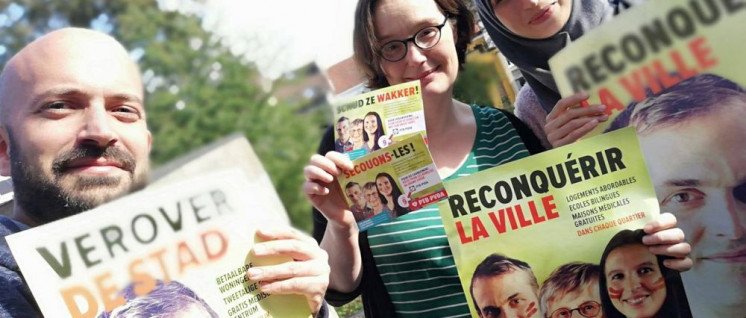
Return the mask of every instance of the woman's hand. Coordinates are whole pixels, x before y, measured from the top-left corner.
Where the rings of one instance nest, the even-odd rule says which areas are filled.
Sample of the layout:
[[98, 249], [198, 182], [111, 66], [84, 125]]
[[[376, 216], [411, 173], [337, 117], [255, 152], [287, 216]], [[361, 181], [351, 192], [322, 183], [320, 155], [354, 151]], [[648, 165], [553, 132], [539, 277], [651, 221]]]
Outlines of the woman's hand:
[[691, 247], [688, 243], [684, 241], [684, 233], [681, 229], [676, 227], [677, 222], [675, 216], [670, 213], [663, 213], [656, 219], [646, 224], [643, 230], [647, 235], [643, 237], [643, 243], [649, 247], [650, 252], [659, 255], [665, 255], [673, 258], [664, 260], [664, 266], [675, 270], [682, 271], [688, 270], [692, 267], [693, 262], [689, 255], [691, 251]]
[[580, 106], [580, 103], [589, 97], [588, 93], [584, 92], [580, 92], [559, 100], [547, 117], [547, 120], [544, 128], [549, 142], [555, 147], [566, 145], [576, 141], [592, 130], [597, 127], [599, 123], [608, 120], [609, 116], [604, 113], [606, 107], [603, 105]]
[[275, 265], [257, 266], [249, 268], [247, 274], [250, 280], [259, 281], [260, 291], [270, 294], [301, 294], [305, 297], [311, 310], [315, 316], [321, 308], [329, 282], [330, 269], [327, 253], [319, 247], [314, 239], [288, 226], [276, 228], [257, 230], [258, 241], [253, 247], [251, 251], [255, 261], [260, 264], [263, 259], [272, 259], [277, 257], [290, 258], [294, 261], [282, 263]]
[[328, 222], [320, 245], [330, 256], [330, 265], [332, 269], [330, 281], [330, 288], [341, 292], [350, 292], [359, 286], [362, 275], [362, 260], [360, 252], [358, 238], [359, 232], [353, 215], [337, 180], [339, 176], [343, 174], [345, 170], [353, 170], [353, 164], [347, 157], [340, 153], [332, 151], [323, 156], [319, 155], [312, 156], [309, 163], [304, 169], [305, 182], [303, 186], [304, 193], [311, 202], [326, 218]]
[[354, 167], [352, 163], [348, 158], [342, 154], [334, 151], [330, 151], [324, 156], [316, 154], [312, 156], [309, 163], [304, 169], [304, 175], [306, 180], [303, 185], [303, 191], [314, 207], [320, 211], [329, 221], [339, 224], [351, 221], [354, 222], [354, 218], [351, 213], [345, 213], [349, 210], [349, 206], [339, 185], [336, 180], [346, 170], [350, 170]]

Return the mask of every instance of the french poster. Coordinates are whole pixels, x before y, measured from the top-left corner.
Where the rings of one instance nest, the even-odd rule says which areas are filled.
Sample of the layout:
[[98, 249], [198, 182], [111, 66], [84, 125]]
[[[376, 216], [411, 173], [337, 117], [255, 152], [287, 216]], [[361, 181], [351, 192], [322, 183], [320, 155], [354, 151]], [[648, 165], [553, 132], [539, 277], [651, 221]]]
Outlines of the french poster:
[[589, 104], [604, 104], [610, 118], [593, 130], [591, 136], [626, 126], [636, 127], [661, 209], [674, 213], [692, 247], [693, 269], [682, 274], [694, 317], [746, 317], [746, 193], [746, 149], [743, 145], [746, 135], [746, 61], [742, 56], [746, 49], [746, 36], [740, 30], [746, 29], [746, 2], [733, 0], [668, 0], [664, 1], [647, 1], [577, 40], [550, 60], [550, 65], [562, 96], [583, 90], [590, 94]]
[[400, 141], [416, 134], [422, 134], [427, 142], [425, 134], [425, 121], [419, 81], [412, 81], [372, 91], [335, 103], [334, 107], [335, 151], [346, 154], [353, 160], [377, 150], [382, 149], [395, 142]]
[[103, 205], [95, 209], [9, 236], [7, 242], [43, 314], [48, 317], [72, 317], [76, 318], [117, 317], [128, 312], [140, 312], [146, 316], [176, 316], [187, 313], [201, 317], [310, 317], [310, 311], [304, 297], [300, 295], [269, 295], [259, 291], [257, 282], [246, 279], [246, 271], [253, 266], [290, 260], [271, 260], [254, 258], [249, 252], [255, 241], [255, 228], [275, 224], [287, 224], [287, 217], [273, 211], [274, 201], [261, 196], [266, 186], [263, 182], [250, 182], [241, 169], [230, 169], [144, 190]]
[[[473, 317], [489, 316], [489, 312], [512, 312], [521, 317], [570, 317], [575, 309], [588, 317], [596, 317], [604, 307], [612, 308], [634, 296], [630, 288], [618, 287], [623, 280], [603, 273], [604, 268], [615, 273], [633, 273], [643, 264], [652, 272], [661, 273], [662, 264], [639, 240], [628, 241], [635, 232], [626, 229], [639, 229], [659, 214], [658, 203], [641, 154], [635, 131], [628, 128], [541, 153], [445, 183], [450, 198], [439, 203], [439, 209], [465, 294]], [[665, 285], [659, 275], [645, 286], [650, 289], [667, 290], [668, 294], [683, 293], [681, 283]], [[661, 295], [651, 293], [654, 297], [643, 298], [638, 307], [647, 304], [648, 300], [662, 300]], [[667, 307], [682, 305], [667, 303], [657, 311], [662, 314]], [[566, 277], [562, 284], [555, 284], [555, 275]], [[622, 259], [632, 260], [631, 264], [620, 264]], [[636, 315], [621, 309], [628, 318]], [[582, 277], [587, 277], [584, 281], [572, 282]], [[567, 304], [564, 297], [573, 295]], [[584, 275], [577, 269], [588, 269]], [[561, 272], [575, 270], [571, 275]], [[615, 243], [623, 238], [625, 244]], [[628, 250], [617, 247], [635, 247]]]
[[354, 168], [345, 172], [338, 180], [357, 223], [359, 230], [364, 231], [376, 225], [390, 221], [398, 217], [447, 197], [442, 181], [433, 162], [431, 155], [421, 135], [417, 134], [403, 140], [395, 142], [387, 148], [375, 151], [363, 157], [353, 160]]

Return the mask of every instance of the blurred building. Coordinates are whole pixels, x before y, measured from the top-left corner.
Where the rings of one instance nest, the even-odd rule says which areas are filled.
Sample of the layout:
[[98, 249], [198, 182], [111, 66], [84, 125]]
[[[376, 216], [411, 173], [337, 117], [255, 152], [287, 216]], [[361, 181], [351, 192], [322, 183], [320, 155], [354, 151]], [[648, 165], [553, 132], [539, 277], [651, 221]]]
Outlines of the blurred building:
[[333, 94], [337, 95], [350, 90], [353, 90], [358, 87], [364, 82], [365, 78], [358, 68], [352, 56], [351, 56], [333, 65], [326, 70], [326, 77], [328, 80], [332, 89]]
[[330, 89], [330, 85], [327, 78], [315, 63], [311, 63], [299, 69], [288, 73], [282, 77], [275, 81], [274, 85], [278, 88], [272, 93], [274, 98], [294, 104], [300, 105], [300, 113], [326, 104], [328, 100], [326, 96]]
[[354, 60], [353, 56], [350, 56], [339, 62], [334, 64], [324, 71], [325, 76], [331, 88], [327, 96], [330, 105], [335, 104], [337, 100], [352, 97], [371, 90], [365, 86], [365, 77]]
[[467, 48], [467, 65], [471, 64], [488, 65], [492, 67], [495, 74], [493, 77], [497, 84], [487, 86], [487, 92], [493, 105], [499, 108], [507, 109], [511, 109], [518, 91], [522, 85], [524, 80], [519, 70], [514, 64], [509, 62], [497, 48], [492, 40], [485, 31], [480, 20], [477, 25], [475, 35], [471, 42]]

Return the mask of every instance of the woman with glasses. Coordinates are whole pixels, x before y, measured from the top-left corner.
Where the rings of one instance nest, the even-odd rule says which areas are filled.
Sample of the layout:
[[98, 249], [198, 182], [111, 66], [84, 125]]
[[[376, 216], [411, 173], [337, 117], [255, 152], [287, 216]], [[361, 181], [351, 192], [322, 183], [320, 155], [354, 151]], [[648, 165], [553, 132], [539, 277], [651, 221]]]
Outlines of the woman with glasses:
[[651, 253], [648, 248], [641, 242], [644, 234], [641, 230], [622, 230], [609, 241], [602, 255], [601, 262], [601, 278], [599, 283], [603, 310], [606, 318], [692, 318], [679, 273], [662, 266], [665, 257]]
[[[465, 61], [466, 47], [473, 35], [474, 21], [469, 9], [459, 0], [359, 0], [356, 12], [354, 35], [355, 60], [366, 75], [370, 87], [379, 88], [419, 79], [421, 85], [429, 147], [440, 176], [445, 179], [455, 179], [542, 151], [537, 138], [514, 116], [491, 107], [478, 107], [452, 99], [453, 86], [460, 67]], [[342, 172], [353, 168], [351, 161], [333, 150], [333, 134], [328, 130], [319, 149], [320, 155], [314, 155], [304, 170], [305, 177], [304, 192], [314, 206], [314, 236], [328, 253], [332, 270], [327, 300], [334, 305], [341, 305], [362, 294], [366, 317], [464, 317], [470, 314], [436, 204], [431, 205], [360, 233], [336, 179]], [[668, 219], [661, 222], [663, 228], [674, 226], [676, 221]], [[665, 243], [681, 243], [680, 239]]]

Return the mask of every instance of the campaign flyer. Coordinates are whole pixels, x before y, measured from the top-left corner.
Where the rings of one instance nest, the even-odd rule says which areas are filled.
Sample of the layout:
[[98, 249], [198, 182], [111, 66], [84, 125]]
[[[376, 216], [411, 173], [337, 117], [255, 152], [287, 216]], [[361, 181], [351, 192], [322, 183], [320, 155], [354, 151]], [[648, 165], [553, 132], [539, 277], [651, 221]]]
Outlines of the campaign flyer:
[[[669, 295], [684, 293], [681, 284], [664, 284], [660, 274], [664, 270], [658, 260], [640, 241], [639, 233], [625, 229], [639, 229], [659, 214], [658, 203], [641, 154], [635, 131], [628, 128], [541, 153], [445, 183], [450, 198], [439, 203], [439, 209], [465, 294], [473, 317], [489, 316], [490, 312], [512, 312], [521, 317], [570, 317], [574, 309], [589, 317], [596, 317], [606, 306], [610, 310], [631, 299], [640, 303], [638, 289], [626, 288], [626, 280], [614, 275], [625, 272], [628, 278], [644, 264], [646, 273], [659, 273], [643, 284], [644, 290], [666, 290]], [[681, 302], [674, 305], [667, 303], [654, 312], [663, 313], [669, 307], [681, 308]], [[660, 294], [648, 293], [656, 297], [642, 298], [642, 306], [649, 300], [660, 301]], [[630, 317], [635, 315], [622, 308], [620, 312]]]
[[400, 141], [416, 134], [422, 134], [427, 142], [423, 106], [419, 81], [412, 81], [372, 91], [335, 103], [334, 109], [335, 151], [347, 154], [353, 160], [385, 147], [395, 142]]
[[376, 225], [390, 221], [398, 217], [445, 198], [447, 194], [422, 135], [417, 134], [406, 139], [397, 142], [387, 148], [376, 151], [353, 161], [354, 166], [352, 170], [344, 171], [344, 175], [339, 177], [338, 181], [357, 223], [359, 230], [364, 231]]
[[[288, 224], [283, 210], [276, 211], [275, 202], [262, 194], [266, 191], [266, 183], [247, 179], [240, 169], [232, 169], [191, 178], [181, 182], [144, 190], [103, 205], [95, 209], [9, 236], [7, 242], [44, 316], [84, 318], [126, 316], [135, 312], [148, 317], [170, 317], [190, 314], [196, 317], [310, 317], [310, 311], [304, 297], [300, 295], [271, 295], [259, 292], [258, 282], [246, 279], [246, 270], [255, 265], [267, 265], [268, 260], [255, 258], [250, 253], [257, 227], [275, 224]], [[286, 260], [270, 260], [278, 263]]]
[[584, 89], [590, 94], [589, 104], [604, 104], [610, 118], [590, 134], [594, 135], [628, 126], [636, 127], [641, 145], [662, 210], [673, 212], [692, 247], [693, 268], [682, 274], [694, 317], [745, 317], [746, 311], [746, 149], [743, 145], [746, 135], [746, 61], [746, 36], [741, 30], [746, 29], [746, 2], [730, 0], [668, 0], [664, 1], [647, 1], [578, 39], [550, 60], [550, 66], [562, 97]]

